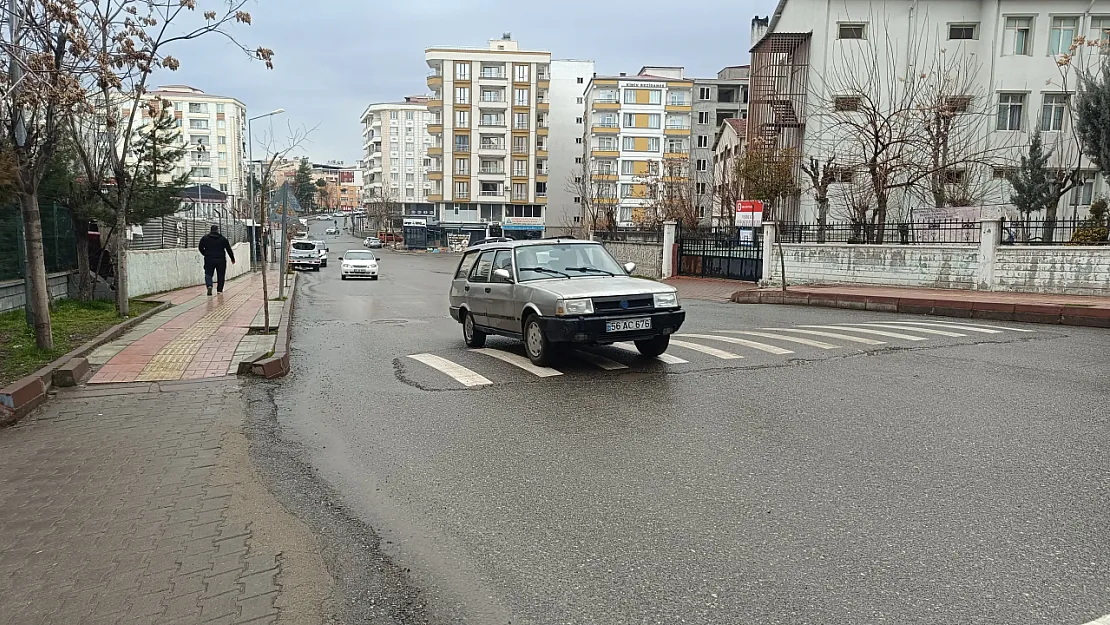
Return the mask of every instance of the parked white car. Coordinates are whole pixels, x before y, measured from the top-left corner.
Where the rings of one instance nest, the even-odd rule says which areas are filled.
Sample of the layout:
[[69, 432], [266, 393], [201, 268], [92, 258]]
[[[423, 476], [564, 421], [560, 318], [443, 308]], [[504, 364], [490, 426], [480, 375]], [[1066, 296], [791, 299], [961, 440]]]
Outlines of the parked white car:
[[341, 279], [354, 278], [368, 278], [372, 280], [377, 280], [379, 276], [379, 259], [370, 250], [348, 250], [339, 259], [341, 263]]
[[332, 227], [333, 228], [328, 228], [325, 230], [325, 234], [328, 235], [336, 235], [340, 234], [340, 230], [338, 228]]
[[321, 268], [327, 267], [328, 263], [328, 247], [326, 241], [322, 240], [315, 240], [314, 243], [316, 243], [319, 256], [321, 260]]

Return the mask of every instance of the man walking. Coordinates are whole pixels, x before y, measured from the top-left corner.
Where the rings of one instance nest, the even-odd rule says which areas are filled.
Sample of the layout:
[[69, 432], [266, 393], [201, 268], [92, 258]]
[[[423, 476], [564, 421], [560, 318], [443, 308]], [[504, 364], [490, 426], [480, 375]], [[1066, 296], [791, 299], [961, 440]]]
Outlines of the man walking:
[[226, 262], [225, 253], [230, 259], [232, 264], [236, 263], [230, 243], [220, 232], [218, 225], [212, 225], [210, 233], [201, 238], [198, 248], [204, 259], [205, 282], [207, 287], [207, 295], [212, 296], [213, 278], [214, 271], [217, 278], [217, 293], [222, 293], [224, 287], [226, 270]]

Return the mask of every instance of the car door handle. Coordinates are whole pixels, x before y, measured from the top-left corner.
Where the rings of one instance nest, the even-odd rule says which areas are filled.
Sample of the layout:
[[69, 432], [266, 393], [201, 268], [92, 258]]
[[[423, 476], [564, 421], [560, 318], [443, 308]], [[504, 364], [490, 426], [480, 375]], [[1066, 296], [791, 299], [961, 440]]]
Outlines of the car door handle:
[[491, 288], [488, 287], [484, 289], [486, 293], [490, 293], [491, 292]]

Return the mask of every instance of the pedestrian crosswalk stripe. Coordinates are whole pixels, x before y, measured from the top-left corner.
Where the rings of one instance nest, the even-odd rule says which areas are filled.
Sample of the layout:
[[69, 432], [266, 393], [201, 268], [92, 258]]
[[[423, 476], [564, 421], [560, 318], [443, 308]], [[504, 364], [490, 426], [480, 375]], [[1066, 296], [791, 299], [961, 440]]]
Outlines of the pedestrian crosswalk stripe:
[[831, 325], [804, 325], [803, 328], [812, 328], [855, 332], [912, 341], [924, 341], [928, 338], [905, 334], [873, 329]]
[[780, 335], [762, 332], [727, 330], [721, 332], [755, 336], [796, 343], [818, 348], [823, 349], [838, 349], [840, 346], [820, 341], [790, 336]]
[[698, 344], [679, 340], [671, 339], [670, 345], [692, 350], [723, 359], [739, 359], [743, 357], [737, 354]]
[[946, 328], [975, 332], [983, 334], [1001, 334], [1002, 332], [998, 330], [990, 329], [974, 326], [959, 324], [948, 324], [925, 322], [901, 321], [885, 322], [886, 323], [901, 325], [920, 326]]
[[840, 333], [790, 328], [765, 328], [763, 329], [784, 332], [791, 332], [837, 339], [869, 345], [882, 345], [886, 342], [873, 339], [852, 336]]
[[454, 379], [461, 384], [468, 387], [491, 385], [492, 381], [461, 365], [435, 355], [426, 353], [407, 356], [427, 365]]
[[748, 340], [731, 337], [725, 337], [713, 335], [699, 334], [679, 334], [678, 336], [685, 338], [692, 338], [721, 341], [745, 346], [772, 354], [782, 355], [795, 353], [793, 351], [766, 344]]
[[611, 371], [613, 370], [628, 369], [627, 365], [623, 364], [584, 350], [576, 350], [577, 356], [605, 370]]
[[[667, 364], [686, 364], [690, 361], [665, 353], [654, 358]], [[620, 349], [624, 351], [640, 353], [633, 343], [620, 342], [612, 344], [612, 347]]]
[[489, 348], [482, 348], [470, 350], [502, 361], [515, 366], [531, 373], [539, 377], [550, 377], [562, 375], [562, 372], [552, 368], [538, 366], [534, 364], [526, 358], [517, 354]]
[[897, 325], [893, 325], [882, 323], [864, 323], [859, 325], [897, 330], [902, 330], [949, 337], [966, 337], [966, 334], [934, 329], [915, 327], [905, 327]]
[[1084, 625], [1110, 625], [1110, 613], [1086, 624]]
[[[1033, 330], [1010, 327], [993, 325], [988, 325], [976, 323], [976, 327], [983, 328], [988, 328], [998, 330], [1010, 331], [1026, 333], [1033, 333], [1037, 331]], [[954, 326], [961, 325], [955, 322], [950, 322], [939, 320], [935, 323], [945, 325], [952, 325]]]

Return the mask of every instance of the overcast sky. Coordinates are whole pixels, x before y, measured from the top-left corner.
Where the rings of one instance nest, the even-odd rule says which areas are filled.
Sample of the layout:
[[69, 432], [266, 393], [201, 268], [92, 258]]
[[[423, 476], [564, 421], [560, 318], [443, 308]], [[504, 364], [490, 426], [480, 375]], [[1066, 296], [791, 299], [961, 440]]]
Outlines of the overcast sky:
[[[215, 36], [187, 43], [170, 52], [183, 62], [180, 71], [156, 74], [155, 84], [183, 83], [216, 94], [235, 97], [247, 104], [250, 117], [283, 107], [286, 113], [273, 119], [275, 135], [287, 136], [287, 125], [317, 127], [303, 151], [314, 161], [340, 160], [355, 164], [361, 157], [361, 113], [369, 103], [394, 100], [427, 92], [424, 48], [437, 45], [484, 46], [488, 40], [510, 31], [523, 49], [550, 51], [555, 59], [593, 59], [597, 73], [636, 72], [642, 65], [684, 65], [688, 76], [712, 76], [723, 66], [748, 63], [751, 17], [772, 12], [776, 0], [637, 0], [634, 11], [621, 11], [619, 3], [594, 0], [515, 0], [251, 0], [247, 5], [254, 25], [233, 29], [238, 38], [251, 48], [260, 45], [275, 50], [275, 70], [237, 54], [233, 45]], [[258, 120], [253, 124], [256, 158], [260, 132], [266, 132], [270, 120]], [[220, 4], [215, 0], [199, 0], [198, 10]]]

